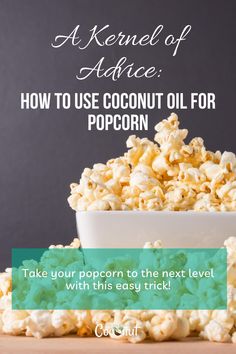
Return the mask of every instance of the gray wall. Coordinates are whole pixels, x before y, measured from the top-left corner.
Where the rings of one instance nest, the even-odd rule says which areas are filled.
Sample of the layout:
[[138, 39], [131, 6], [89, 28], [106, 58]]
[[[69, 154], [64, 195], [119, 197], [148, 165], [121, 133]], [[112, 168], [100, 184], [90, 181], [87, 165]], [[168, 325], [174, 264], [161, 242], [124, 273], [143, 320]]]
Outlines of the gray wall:
[[[103, 162], [110, 158], [123, 153], [128, 132], [88, 132], [86, 128], [87, 112], [55, 110], [45, 111], [20, 111], [19, 92], [61, 91], [70, 92], [102, 91], [166, 92], [177, 91], [187, 93], [193, 91], [215, 91], [217, 99], [216, 111], [204, 111], [198, 110], [177, 112], [181, 115], [182, 125], [190, 129], [190, 138], [194, 136], [203, 136], [209, 149], [216, 149], [236, 151], [235, 90], [235, 19], [236, 1], [203, 0], [172, 0], [76, 0], [0, 0], [0, 200], [0, 269], [10, 264], [10, 251], [12, 247], [46, 247], [52, 243], [68, 243], [76, 234], [74, 216], [66, 201], [69, 191], [69, 183], [78, 180], [83, 168], [97, 162]], [[50, 44], [55, 35], [63, 32], [68, 33], [78, 23], [86, 30], [95, 24], [104, 25], [109, 23], [114, 32], [141, 33], [151, 32], [157, 24], [163, 23], [170, 31], [176, 32], [185, 24], [192, 24], [192, 30], [188, 40], [180, 49], [175, 59], [165, 50], [160, 51], [158, 47], [131, 48], [115, 47], [101, 49], [94, 45], [82, 53], [68, 45], [58, 50], [52, 49]], [[124, 79], [114, 82], [108, 79], [77, 81], [74, 77], [76, 70], [88, 63], [92, 65], [104, 54], [110, 65], [124, 55], [138, 64], [163, 66], [165, 71], [160, 79], [144, 80]], [[150, 132], [138, 135], [153, 137], [153, 125], [169, 113], [165, 108], [157, 112], [150, 112]]]

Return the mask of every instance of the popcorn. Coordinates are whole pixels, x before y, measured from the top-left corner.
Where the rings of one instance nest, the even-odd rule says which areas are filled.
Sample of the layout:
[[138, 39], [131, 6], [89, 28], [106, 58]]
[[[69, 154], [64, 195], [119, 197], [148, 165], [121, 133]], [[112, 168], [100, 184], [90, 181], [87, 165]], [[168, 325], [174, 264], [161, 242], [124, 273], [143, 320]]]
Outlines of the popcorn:
[[18, 335], [23, 334], [25, 330], [28, 319], [28, 315], [27, 311], [19, 310], [12, 311], [11, 309], [5, 309], [7, 310], [3, 311], [1, 321], [2, 319], [2, 332], [7, 334]]
[[171, 114], [171, 116], [167, 119], [165, 119], [154, 127], [157, 132], [154, 138], [155, 141], [160, 145], [160, 149], [163, 154], [167, 156], [169, 156], [174, 153], [175, 158], [170, 159], [172, 162], [180, 157], [179, 151], [184, 144], [183, 140], [185, 139], [188, 133], [187, 129], [178, 129], [179, 123], [178, 118], [176, 114]]
[[[0, 273], [0, 332], [13, 335], [20, 335], [33, 336], [37, 338], [41, 338], [51, 336], [61, 336], [75, 333], [79, 336], [83, 336], [106, 335], [105, 332], [109, 333], [110, 337], [117, 340], [121, 340], [133, 343], [138, 343], [143, 341], [147, 338], [158, 342], [166, 340], [176, 340], [193, 335], [198, 335], [210, 341], [221, 342], [229, 342], [236, 343], [236, 238], [232, 236], [223, 243], [227, 249], [228, 257], [227, 261], [228, 265], [228, 310], [181, 310], [174, 311], [162, 310], [111, 310], [107, 311], [101, 310], [38, 310], [28, 311], [11, 309], [11, 270], [9, 267], [4, 273]], [[53, 245], [48, 248], [76, 248], [80, 247], [80, 242], [76, 237], [70, 245], [64, 247], [63, 245]], [[162, 248], [161, 240], [153, 243], [147, 241], [144, 248]]]
[[167, 161], [166, 157], [160, 154], [160, 155], [155, 158], [152, 163], [152, 168], [157, 174], [162, 176], [163, 175], [170, 169], [170, 166], [168, 162]]
[[234, 325], [234, 320], [232, 316], [232, 312], [228, 310], [216, 310], [212, 312], [212, 318], [211, 320], [200, 334], [203, 338], [209, 339], [210, 341], [223, 342], [229, 342], [231, 339], [230, 332]]
[[53, 245], [49, 246], [49, 249], [56, 248], [80, 248], [80, 240], [78, 238], [74, 238], [70, 245], [63, 247], [65, 246], [58, 244], [60, 245]]
[[7, 293], [11, 291], [11, 269], [9, 268], [7, 268], [5, 273], [0, 273], [0, 297], [9, 294]]
[[80, 182], [71, 184], [71, 194], [68, 199], [71, 208], [77, 211], [90, 210], [134, 210], [157, 211], [165, 210], [182, 211], [190, 210], [201, 211], [236, 211], [236, 157], [234, 153], [225, 151], [221, 155], [220, 151], [213, 152], [206, 150], [203, 139], [198, 137], [191, 140], [187, 145], [184, 140], [189, 132], [185, 129], [180, 129], [178, 116], [173, 113], [155, 126], [156, 134], [153, 142], [145, 138], [140, 139], [134, 135], [130, 136], [127, 141], [128, 150], [123, 156], [109, 160], [106, 164], [99, 163], [94, 165], [92, 169], [86, 167], [81, 176]]
[[194, 311], [190, 311], [189, 316], [188, 315], [189, 319], [190, 330], [193, 332], [201, 332], [204, 328], [209, 322], [211, 318], [212, 311], [210, 310], [192, 310]]
[[80, 337], [87, 336], [91, 336], [94, 330], [94, 326], [95, 327], [92, 321], [92, 316], [90, 311], [82, 310], [77, 310], [73, 311], [75, 318], [75, 320], [74, 325], [78, 336], [82, 336]]
[[149, 332], [150, 337], [156, 341], [162, 341], [167, 339], [171, 337], [174, 333], [177, 328], [177, 318], [176, 314], [172, 311], [168, 311], [158, 310], [160, 311], [155, 311], [155, 316], [152, 317], [151, 322], [151, 326]]
[[184, 338], [188, 336], [189, 336], [190, 332], [190, 327], [188, 319], [183, 317], [178, 317], [177, 319], [177, 323], [175, 331], [172, 333], [171, 338], [172, 339], [179, 339]]
[[74, 329], [75, 328], [74, 323], [75, 321], [74, 316], [72, 311], [58, 310], [56, 310], [52, 312], [51, 322], [54, 329], [54, 335], [57, 336], [62, 336], [71, 333]]
[[26, 321], [25, 332], [26, 330], [26, 336], [33, 336], [39, 339], [41, 338], [50, 336], [54, 334], [54, 328], [52, 322], [52, 311], [38, 310], [34, 310], [29, 312], [29, 316]]
[[207, 339], [211, 341], [220, 342], [228, 342], [230, 341], [230, 337], [229, 332], [223, 325], [214, 320], [211, 320], [206, 326], [204, 329], [205, 330], [201, 332], [201, 336], [205, 339]]
[[158, 182], [154, 176], [154, 174], [152, 170], [149, 166], [141, 165], [143, 164], [138, 164], [130, 175], [130, 186], [133, 187], [138, 187], [140, 191], [144, 191], [149, 190], [153, 187], [159, 184], [158, 183]]
[[110, 205], [108, 201], [104, 200], [96, 200], [94, 201], [88, 206], [87, 210], [93, 211], [96, 210], [108, 210], [110, 209]]
[[221, 158], [220, 162], [220, 166], [224, 168], [230, 172], [233, 171], [235, 171], [236, 167], [236, 157], [234, 153], [225, 151], [222, 155]]
[[144, 246], [144, 248], [162, 248], [162, 242], [159, 240], [155, 241], [154, 243], [150, 242], [146, 242]]
[[147, 335], [145, 330], [145, 326], [143, 322], [137, 319], [133, 318], [129, 320], [125, 322], [124, 321], [123, 334], [121, 331], [121, 335], [117, 337], [118, 336], [114, 337], [111, 331], [111, 338], [122, 340], [128, 340], [128, 342], [133, 343], [138, 343], [144, 341]]

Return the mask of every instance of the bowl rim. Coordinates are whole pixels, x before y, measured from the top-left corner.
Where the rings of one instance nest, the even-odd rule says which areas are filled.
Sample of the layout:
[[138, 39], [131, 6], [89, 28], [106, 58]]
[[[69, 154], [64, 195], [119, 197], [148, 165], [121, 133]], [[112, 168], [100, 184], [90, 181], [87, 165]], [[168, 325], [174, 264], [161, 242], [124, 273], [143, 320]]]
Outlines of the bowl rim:
[[87, 211], [75, 211], [76, 215], [81, 214], [89, 214], [93, 215], [97, 214], [112, 215], [119, 215], [126, 214], [124, 215], [136, 214], [141, 215], [139, 214], [146, 215], [152, 214], [161, 215], [187, 215], [191, 216], [202, 215], [214, 216], [225, 215], [223, 216], [228, 215], [236, 217], [236, 211], [197, 211], [193, 210], [185, 211], [170, 211], [166, 210], [160, 211], [153, 211], [133, 210], [125, 210], [127, 211], [119, 210], [106, 210], [108, 211], [100, 210], [91, 210]]

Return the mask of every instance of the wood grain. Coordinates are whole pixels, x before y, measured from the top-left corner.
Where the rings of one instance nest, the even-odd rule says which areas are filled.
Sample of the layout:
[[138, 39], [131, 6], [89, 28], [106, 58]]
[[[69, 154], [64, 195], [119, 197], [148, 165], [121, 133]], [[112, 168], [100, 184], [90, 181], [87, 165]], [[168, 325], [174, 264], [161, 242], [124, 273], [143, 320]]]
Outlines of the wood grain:
[[4, 335], [0, 335], [0, 354], [21, 354], [26, 353], [35, 354], [33, 353], [48, 354], [61, 353], [65, 354], [69, 353], [74, 354], [95, 354], [99, 353], [128, 354], [126, 353], [143, 354], [147, 353], [154, 354], [205, 354], [203, 353], [210, 354], [233, 354], [236, 350], [236, 346], [232, 344], [212, 343], [201, 340], [197, 338], [189, 338], [183, 341], [167, 342], [158, 343], [148, 342], [137, 344], [133, 344], [121, 342], [107, 338], [79, 338], [75, 336], [70, 336], [59, 338], [47, 338], [40, 340], [34, 338], [21, 336], [17, 337]]

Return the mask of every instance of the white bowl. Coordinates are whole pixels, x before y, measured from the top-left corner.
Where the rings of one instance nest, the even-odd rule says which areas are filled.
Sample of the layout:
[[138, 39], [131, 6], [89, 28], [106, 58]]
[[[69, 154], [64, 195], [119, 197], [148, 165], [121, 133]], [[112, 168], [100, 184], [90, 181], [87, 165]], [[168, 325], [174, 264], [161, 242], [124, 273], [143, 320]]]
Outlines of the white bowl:
[[168, 212], [119, 211], [84, 211], [76, 213], [77, 228], [82, 247], [87, 248], [140, 248], [144, 246], [145, 242], [150, 241], [161, 240], [164, 247], [175, 248], [207, 248], [222, 247], [225, 239], [231, 236], [236, 236], [236, 212], [196, 212], [192, 211], [182, 212]]

